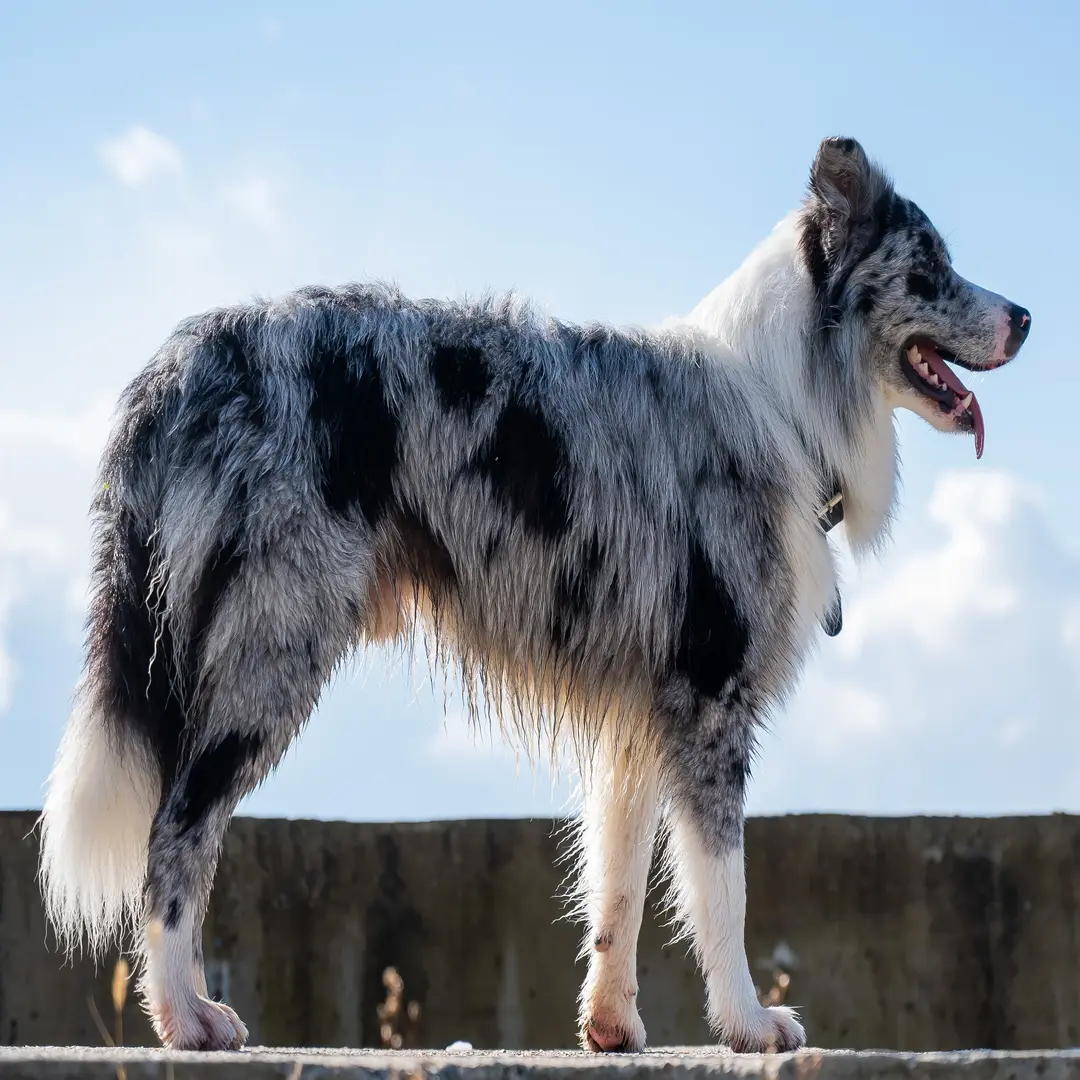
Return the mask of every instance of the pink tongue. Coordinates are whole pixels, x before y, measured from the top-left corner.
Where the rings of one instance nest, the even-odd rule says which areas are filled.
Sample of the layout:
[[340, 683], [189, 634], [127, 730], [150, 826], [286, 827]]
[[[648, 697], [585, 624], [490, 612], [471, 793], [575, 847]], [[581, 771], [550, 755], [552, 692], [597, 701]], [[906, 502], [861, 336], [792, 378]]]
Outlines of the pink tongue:
[[984, 442], [984, 422], [980, 407], [976, 398], [973, 397], [970, 408], [973, 419], [977, 459], [981, 458], [983, 452]]
[[[946, 386], [956, 394], [958, 400], [966, 397], [969, 392], [952, 370], [929, 343], [919, 343], [919, 350], [922, 359]], [[975, 438], [977, 459], [982, 457], [984, 442], [984, 421], [978, 401], [973, 395], [969, 410], [972, 416]]]

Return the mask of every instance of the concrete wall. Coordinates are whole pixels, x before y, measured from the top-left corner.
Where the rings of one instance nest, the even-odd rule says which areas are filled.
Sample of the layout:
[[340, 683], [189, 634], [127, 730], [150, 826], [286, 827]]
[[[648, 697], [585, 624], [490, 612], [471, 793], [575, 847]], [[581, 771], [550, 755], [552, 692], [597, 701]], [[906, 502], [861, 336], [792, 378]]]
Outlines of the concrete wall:
[[[378, 1045], [377, 1006], [383, 999], [382, 970], [394, 964], [422, 1009], [412, 1044], [438, 1046], [463, 1038], [480, 1047], [566, 1047], [575, 1043], [574, 1004], [582, 967], [575, 964], [577, 929], [557, 920], [561, 871], [552, 865], [560, 851], [551, 822], [503, 821], [389, 825], [238, 819], [230, 830], [206, 931], [209, 982], [239, 1010], [257, 1044], [342, 1046]], [[1011, 819], [874, 819], [804, 816], [753, 820], [748, 824], [748, 948], [760, 986], [770, 983], [769, 958], [781, 941], [798, 957], [788, 999], [802, 1006], [811, 1042], [818, 1046], [909, 1049], [1072, 1047], [1080, 1035], [1080, 819], [1066, 816]], [[0, 1044], [101, 1043], [87, 997], [111, 1026], [110, 959], [97, 972], [85, 961], [66, 966], [45, 946], [46, 929], [34, 881], [36, 853], [32, 814], [0, 814]], [[641, 1008], [653, 1046], [706, 1042], [702, 985], [682, 947], [664, 948], [667, 932], [651, 912], [640, 942]], [[153, 1038], [132, 997], [125, 1010], [125, 1042], [146, 1045]]]

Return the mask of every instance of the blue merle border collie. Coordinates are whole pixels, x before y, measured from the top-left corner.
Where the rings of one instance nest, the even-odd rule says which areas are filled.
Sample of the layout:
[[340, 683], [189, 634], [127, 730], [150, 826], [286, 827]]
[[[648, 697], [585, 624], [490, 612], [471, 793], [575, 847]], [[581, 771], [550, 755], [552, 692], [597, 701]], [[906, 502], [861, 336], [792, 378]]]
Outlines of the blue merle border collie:
[[984, 436], [981, 409], [949, 364], [981, 372], [1010, 361], [1031, 327], [1028, 311], [957, 276], [940, 234], [851, 138], [821, 143], [803, 204], [691, 314], [652, 331], [575, 326], [540, 316], [512, 299], [460, 303], [410, 300], [390, 287], [305, 288], [279, 300], [215, 311], [184, 322], [125, 391], [100, 470], [85, 672], [50, 782], [43, 815], [42, 880], [49, 913], [64, 942], [98, 948], [133, 929], [142, 959], [141, 992], [162, 1042], [178, 1049], [240, 1048], [248, 1031], [229, 1006], [209, 999], [202, 968], [202, 925], [224, 833], [238, 801], [273, 770], [308, 718], [332, 669], [360, 644], [411, 639], [418, 621], [439, 662], [449, 662], [509, 732], [571, 747], [582, 773], [579, 897], [589, 965], [580, 1000], [580, 1041], [591, 1051], [641, 1050], [646, 1036], [636, 1008], [636, 944], [655, 839], [663, 833], [674, 907], [696, 947], [714, 1030], [737, 1051], [793, 1050], [805, 1042], [794, 1011], [760, 1004], [744, 956], [744, 801], [758, 729], [790, 689], [818, 631], [837, 632], [841, 615], [829, 528], [842, 516], [853, 549], [873, 547], [886, 532], [896, 488], [895, 408], [910, 408], [939, 430]]

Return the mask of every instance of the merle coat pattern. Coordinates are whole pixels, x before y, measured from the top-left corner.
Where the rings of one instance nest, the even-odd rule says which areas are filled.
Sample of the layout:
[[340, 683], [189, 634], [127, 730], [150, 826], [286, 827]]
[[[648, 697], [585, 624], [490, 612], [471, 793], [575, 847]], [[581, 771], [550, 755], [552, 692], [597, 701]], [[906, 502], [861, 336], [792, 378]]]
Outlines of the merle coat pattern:
[[43, 818], [43, 881], [50, 915], [65, 939], [100, 946], [130, 923], [144, 959], [142, 989], [161, 1040], [177, 1048], [238, 1048], [248, 1033], [231, 1008], [208, 1000], [201, 959], [202, 924], [224, 832], [237, 802], [271, 771], [304, 724], [334, 666], [363, 643], [410, 639], [418, 617], [438, 662], [458, 664], [475, 707], [483, 699], [510, 734], [571, 748], [583, 775], [579, 898], [590, 970], [581, 997], [581, 1041], [591, 1050], [640, 1049], [646, 1037], [636, 1009], [636, 944], [654, 839], [663, 828], [674, 902], [702, 965], [713, 1027], [738, 1050], [794, 1049], [805, 1037], [792, 1010], [759, 1005], [744, 952], [743, 806], [758, 727], [791, 687], [820, 624], [840, 625], [833, 555], [818, 515], [831, 496], [841, 495], [849, 542], [863, 548], [882, 537], [894, 498], [893, 408], [910, 407], [944, 430], [982, 432], [981, 412], [941, 357], [982, 369], [1014, 356], [1030, 325], [1028, 313], [956, 276], [937, 231], [850, 139], [829, 139], [818, 150], [806, 203], [690, 316], [649, 332], [565, 325], [511, 299], [467, 303], [413, 301], [387, 286], [303, 289], [280, 300], [213, 312], [183, 323], [123, 394], [93, 507], [95, 550], [85, 672], [51, 780]]

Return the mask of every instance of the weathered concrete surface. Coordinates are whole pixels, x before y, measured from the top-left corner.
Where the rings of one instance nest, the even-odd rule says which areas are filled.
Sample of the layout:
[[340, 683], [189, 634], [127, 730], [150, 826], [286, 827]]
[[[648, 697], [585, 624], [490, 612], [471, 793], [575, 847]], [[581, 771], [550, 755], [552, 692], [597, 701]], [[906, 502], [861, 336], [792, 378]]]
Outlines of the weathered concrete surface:
[[727, 1080], [991, 1080], [1073, 1080], [1080, 1072], [1080, 1051], [922, 1053], [811, 1051], [782, 1056], [732, 1055], [694, 1048], [658, 1050], [635, 1056], [591, 1055], [569, 1052], [490, 1052], [472, 1053], [351, 1051], [296, 1049], [260, 1049], [240, 1054], [180, 1054], [157, 1051], [109, 1051], [74, 1048], [0, 1050], [0, 1080], [18, 1076], [22, 1080], [173, 1080], [347, 1080]]
[[[582, 968], [574, 963], [578, 932], [558, 917], [562, 871], [553, 865], [560, 851], [551, 822], [512, 821], [382, 825], [238, 819], [230, 830], [205, 939], [210, 985], [236, 1006], [258, 1044], [377, 1047], [382, 970], [394, 964], [423, 1011], [405, 1045], [443, 1046], [462, 1038], [479, 1047], [568, 1047], [575, 1043], [574, 1002]], [[1068, 816], [1009, 819], [875, 819], [806, 816], [752, 820], [748, 826], [748, 943], [760, 986], [770, 983], [768, 958], [782, 941], [797, 955], [789, 999], [801, 1007], [812, 1042], [831, 1047], [879, 1046], [903, 1050], [1068, 1047], [1080, 1042], [1080, 821]], [[101, 1044], [88, 997], [111, 1030], [110, 961], [96, 975], [88, 962], [67, 966], [45, 947], [45, 927], [34, 879], [37, 853], [32, 814], [0, 814], [0, 1044]], [[668, 933], [652, 915], [643, 929], [640, 959], [641, 1008], [653, 1045], [708, 1043], [701, 982], [683, 947], [664, 948]], [[147, 1045], [154, 1040], [132, 996], [124, 1009], [124, 1042]]]

